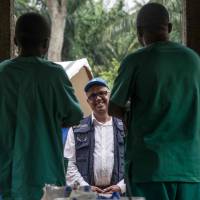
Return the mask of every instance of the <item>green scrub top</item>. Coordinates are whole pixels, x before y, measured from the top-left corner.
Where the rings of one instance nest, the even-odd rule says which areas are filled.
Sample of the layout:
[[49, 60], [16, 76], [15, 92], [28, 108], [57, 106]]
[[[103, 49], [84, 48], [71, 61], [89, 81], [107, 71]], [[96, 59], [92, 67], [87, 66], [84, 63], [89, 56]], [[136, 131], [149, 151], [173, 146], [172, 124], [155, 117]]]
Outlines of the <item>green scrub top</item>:
[[39, 200], [43, 193], [42, 189], [45, 183], [59, 185], [65, 185], [62, 136], [61, 131], [61, 124], [64, 123], [70, 125], [78, 124], [82, 117], [82, 112], [76, 98], [71, 84], [65, 72], [61, 66], [37, 57], [19, 57], [17, 58], [0, 63], [0, 193], [2, 193], [4, 199], [31, 200]]
[[119, 70], [119, 74], [115, 81], [111, 95], [110, 101], [118, 106], [123, 107], [129, 99], [131, 101], [129, 118], [125, 160], [126, 176], [129, 182], [166, 181], [200, 182], [200, 61], [199, 57], [194, 51], [179, 44], [168, 42], [158, 42], [137, 51], [124, 59]]

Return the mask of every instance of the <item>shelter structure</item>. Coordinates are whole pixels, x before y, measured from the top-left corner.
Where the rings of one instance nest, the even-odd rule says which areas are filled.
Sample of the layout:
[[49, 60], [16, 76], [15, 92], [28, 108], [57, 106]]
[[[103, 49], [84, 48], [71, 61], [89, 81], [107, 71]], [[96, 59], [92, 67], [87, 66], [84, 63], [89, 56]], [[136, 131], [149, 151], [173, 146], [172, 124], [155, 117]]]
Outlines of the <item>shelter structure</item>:
[[82, 59], [74, 61], [56, 62], [61, 65], [62, 65], [67, 74], [69, 78], [72, 83], [73, 87], [75, 91], [75, 94], [78, 99], [80, 103], [81, 108], [84, 113], [84, 116], [90, 115], [92, 111], [91, 110], [87, 102], [87, 99], [84, 91], [84, 87], [91, 78], [92, 80], [93, 75], [90, 67], [88, 62], [86, 58], [82, 58]]

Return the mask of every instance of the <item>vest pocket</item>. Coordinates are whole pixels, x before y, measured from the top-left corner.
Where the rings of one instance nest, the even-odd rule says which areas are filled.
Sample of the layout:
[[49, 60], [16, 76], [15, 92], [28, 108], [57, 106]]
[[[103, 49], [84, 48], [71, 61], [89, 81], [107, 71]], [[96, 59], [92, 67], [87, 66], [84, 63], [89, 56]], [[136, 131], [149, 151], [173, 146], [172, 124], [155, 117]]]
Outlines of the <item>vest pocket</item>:
[[77, 134], [76, 137], [76, 150], [77, 150], [88, 147], [89, 145], [89, 141], [88, 134], [82, 134], [84, 133], [80, 134]]

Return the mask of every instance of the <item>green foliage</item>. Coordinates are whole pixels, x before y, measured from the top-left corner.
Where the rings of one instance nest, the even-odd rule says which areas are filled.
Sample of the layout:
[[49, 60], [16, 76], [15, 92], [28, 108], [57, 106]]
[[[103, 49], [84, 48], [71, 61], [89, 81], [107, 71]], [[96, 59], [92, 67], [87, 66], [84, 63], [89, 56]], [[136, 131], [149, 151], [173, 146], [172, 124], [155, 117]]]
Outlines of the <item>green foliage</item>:
[[[87, 58], [96, 77], [97, 76], [102, 75], [108, 82], [112, 86], [113, 79], [115, 78], [119, 64], [125, 56], [139, 48], [139, 42], [138, 44], [135, 23], [136, 15], [142, 4], [137, 0], [135, 0], [137, 6], [133, 14], [127, 13], [123, 10], [124, 2], [123, 0], [118, 0], [114, 7], [107, 12], [103, 6], [103, 0], [67, 0], [67, 13], [65, 33], [62, 54], [62, 60], [75, 60], [83, 57]], [[171, 34], [171, 40], [181, 42], [182, 1], [180, 0], [150, 0], [150, 2], [160, 2], [168, 8], [173, 26], [173, 31]], [[16, 0], [15, 8], [17, 16], [22, 13], [28, 11], [36, 11], [41, 12], [48, 16], [46, 4], [44, 3], [48, 0]]]
[[107, 81], [109, 88], [112, 89], [113, 85], [113, 81], [114, 81], [117, 75], [120, 63], [115, 59], [113, 57], [113, 61], [112, 59], [111, 64], [109, 70], [103, 71], [99, 73], [101, 74], [99, 74], [103, 79]]
[[114, 58], [118, 61], [121, 61], [124, 56], [131, 52], [133, 48], [138, 47], [136, 33], [134, 29], [134, 15], [130, 15], [123, 10], [123, 4], [121, 0], [108, 12], [104, 9], [102, 1], [98, 1], [94, 3], [94, 1], [86, 1], [86, 3], [80, 7], [76, 11], [71, 17], [71, 24], [68, 24], [66, 31], [65, 38], [66, 47], [64, 51], [63, 58], [68, 60], [72, 59], [76, 59], [82, 57], [87, 57], [90, 63], [93, 68], [94, 73], [98, 75], [102, 71], [110, 69], [111, 63]]
[[36, 0], [16, 0], [14, 6], [15, 4], [15, 14], [17, 17], [23, 14], [23, 13], [30, 12], [39, 12], [43, 10], [44, 8], [43, 9], [42, 4], [43, 6], [42, 1]]
[[[66, 30], [65, 39], [65, 44], [63, 50], [63, 60], [72, 60], [77, 59], [83, 57], [87, 57], [95, 75], [102, 75], [102, 73], [110, 71], [112, 72], [113, 62], [112, 64], [113, 59], [120, 63], [123, 58], [128, 54], [136, 50], [139, 46], [137, 39], [135, 24], [135, 20], [137, 11], [142, 5], [138, 3], [136, 11], [132, 14], [129, 14], [123, 11], [123, 1], [119, 0], [117, 4], [108, 12], [104, 8], [101, 0], [95, 2], [91, 0], [92, 1], [87, 1], [72, 13], [68, 17], [68, 22]], [[181, 0], [170, 0], [168, 1], [160, 0], [160, 3], [163, 3], [169, 10], [173, 25], [173, 31], [170, 38], [174, 41], [181, 42]]]

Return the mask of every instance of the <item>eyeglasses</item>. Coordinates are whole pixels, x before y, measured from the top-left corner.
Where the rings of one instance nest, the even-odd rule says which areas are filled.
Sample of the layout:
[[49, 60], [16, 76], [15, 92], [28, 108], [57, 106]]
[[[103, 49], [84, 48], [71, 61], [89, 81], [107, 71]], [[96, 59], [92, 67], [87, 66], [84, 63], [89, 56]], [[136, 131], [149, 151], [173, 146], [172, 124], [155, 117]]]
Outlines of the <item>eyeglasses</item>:
[[102, 98], [106, 96], [108, 96], [106, 95], [110, 92], [108, 91], [101, 91], [97, 93], [92, 93], [89, 97], [88, 95], [88, 100], [92, 101], [96, 99], [97, 97], [98, 96]]

